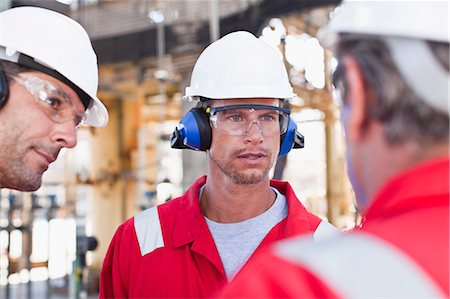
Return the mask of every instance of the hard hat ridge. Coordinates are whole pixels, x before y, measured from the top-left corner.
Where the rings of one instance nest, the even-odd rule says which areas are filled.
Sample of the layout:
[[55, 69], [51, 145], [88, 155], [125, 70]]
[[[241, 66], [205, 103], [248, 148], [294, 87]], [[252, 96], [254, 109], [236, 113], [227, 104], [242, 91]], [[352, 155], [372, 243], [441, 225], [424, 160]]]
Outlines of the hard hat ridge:
[[295, 96], [282, 59], [275, 49], [249, 32], [239, 31], [228, 34], [210, 45], [202, 52], [193, 69], [190, 86], [186, 87], [186, 97], [203, 97], [211, 99], [250, 98], [273, 98], [288, 99]]

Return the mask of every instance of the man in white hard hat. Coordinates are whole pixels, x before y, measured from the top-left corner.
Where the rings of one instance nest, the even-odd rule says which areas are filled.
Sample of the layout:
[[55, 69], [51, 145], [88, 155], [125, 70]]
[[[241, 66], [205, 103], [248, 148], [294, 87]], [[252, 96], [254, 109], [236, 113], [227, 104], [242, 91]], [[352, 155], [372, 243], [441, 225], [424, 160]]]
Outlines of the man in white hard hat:
[[241, 31], [228, 34], [205, 49], [194, 66], [190, 86], [186, 88], [186, 97], [199, 100], [197, 107], [190, 110], [182, 119], [172, 138], [172, 147], [206, 151], [208, 167], [206, 176], [199, 178], [183, 196], [162, 205], [145, 210], [123, 224], [116, 233], [107, 253], [101, 274], [100, 297], [175, 298], [202, 298], [212, 296], [235, 277], [251, 256], [258, 254], [261, 249], [277, 240], [301, 234], [312, 233], [315, 238], [336, 233], [335, 227], [306, 211], [287, 182], [269, 180], [269, 171], [279, 155], [287, 154], [294, 146], [302, 146], [302, 136], [297, 133], [295, 123], [289, 116], [289, 110], [282, 107], [282, 102], [294, 96], [282, 59], [277, 51], [250, 33]]
[[347, 234], [313, 243], [303, 237], [281, 242], [247, 268], [222, 295], [229, 298], [449, 298], [449, 54], [449, 1], [419, 1], [345, 1], [325, 32], [323, 41], [334, 45], [339, 63], [334, 80], [342, 100], [342, 116], [348, 147], [348, 169], [355, 191], [359, 208], [365, 217], [361, 227]]
[[73, 20], [61, 14], [45, 9], [34, 7], [19, 7], [0, 12], [0, 188], [9, 188], [24, 191], [35, 191], [41, 186], [43, 174], [55, 159], [62, 148], [73, 148], [77, 142], [76, 129], [82, 124], [103, 128], [108, 122], [108, 114], [106, 108], [96, 96], [98, 84], [98, 74], [97, 59], [89, 38], [82, 26]]

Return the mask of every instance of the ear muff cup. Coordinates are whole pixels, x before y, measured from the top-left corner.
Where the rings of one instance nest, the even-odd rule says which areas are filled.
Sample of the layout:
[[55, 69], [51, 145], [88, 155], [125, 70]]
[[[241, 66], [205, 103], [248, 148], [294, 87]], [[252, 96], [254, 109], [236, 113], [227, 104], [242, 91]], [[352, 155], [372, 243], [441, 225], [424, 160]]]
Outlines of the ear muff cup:
[[288, 123], [288, 127], [286, 133], [280, 135], [280, 147], [279, 156], [282, 156], [286, 154], [294, 147], [295, 139], [295, 135], [297, 130], [297, 126], [294, 120], [289, 116]]
[[211, 128], [209, 122], [209, 118], [203, 108], [192, 108], [181, 120], [178, 126], [173, 133], [171, 139], [171, 147], [181, 149], [191, 149], [205, 151], [209, 149], [211, 145], [212, 135]]
[[[205, 151], [210, 148], [212, 139], [212, 132], [208, 116], [203, 108], [192, 108], [182, 119], [177, 127], [174, 131], [171, 138], [171, 147], [179, 149], [191, 149]], [[287, 132], [280, 135], [280, 147], [279, 156], [282, 156], [286, 154], [293, 148], [302, 148], [304, 141], [303, 136], [297, 132], [297, 126], [294, 120], [289, 116]]]
[[292, 149], [299, 148], [303, 148], [304, 146], [304, 136], [297, 131], [297, 126], [294, 120], [290, 117], [289, 116], [288, 127], [288, 128], [285, 134], [281, 134], [280, 139], [280, 144], [281, 142], [279, 156], [282, 156], [286, 154]]
[[6, 77], [3, 71], [0, 70], [0, 109], [5, 105], [9, 94], [9, 90], [8, 83], [6, 79]]

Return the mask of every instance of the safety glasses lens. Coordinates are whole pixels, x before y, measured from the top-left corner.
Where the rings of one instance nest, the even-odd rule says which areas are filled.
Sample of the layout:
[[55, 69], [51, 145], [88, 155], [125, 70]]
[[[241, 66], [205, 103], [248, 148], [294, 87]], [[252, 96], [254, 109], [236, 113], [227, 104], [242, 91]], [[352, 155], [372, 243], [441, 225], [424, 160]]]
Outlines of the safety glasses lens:
[[63, 123], [72, 120], [77, 129], [85, 119], [85, 114], [77, 111], [69, 95], [63, 91], [57, 88], [49, 82], [28, 74], [20, 77], [15, 75], [13, 79], [27, 90], [34, 98], [44, 112], [54, 121], [58, 123]]
[[258, 126], [261, 133], [267, 137], [285, 133], [287, 129], [289, 114], [289, 110], [277, 107], [261, 105], [256, 105], [252, 106], [248, 105], [236, 105], [232, 106], [216, 107], [210, 108], [210, 119], [213, 126], [218, 130], [231, 135], [247, 135], [254, 125]]

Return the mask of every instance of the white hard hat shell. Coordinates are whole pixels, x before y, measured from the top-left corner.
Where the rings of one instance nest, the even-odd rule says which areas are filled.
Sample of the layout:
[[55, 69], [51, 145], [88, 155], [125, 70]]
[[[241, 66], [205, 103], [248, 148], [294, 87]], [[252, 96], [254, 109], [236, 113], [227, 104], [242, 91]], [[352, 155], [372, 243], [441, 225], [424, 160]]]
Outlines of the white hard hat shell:
[[342, 5], [336, 10], [336, 14], [327, 26], [319, 32], [319, 39], [325, 47], [333, 48], [338, 40], [338, 33], [350, 33], [376, 36], [383, 39], [391, 54], [397, 68], [409, 86], [413, 90], [429, 105], [442, 112], [449, 114], [448, 93], [450, 78], [448, 71], [444, 69], [426, 44], [426, 41], [449, 43], [449, 1], [344, 1]]
[[332, 46], [336, 40], [336, 33], [355, 33], [384, 36], [411, 38], [442, 42], [449, 42], [449, 1], [344, 1], [340, 7], [336, 10], [336, 14], [327, 27], [326, 27], [319, 33], [319, 37], [323, 45], [328, 46]]
[[248, 32], [238, 31], [229, 34], [208, 46], [200, 55], [194, 67], [191, 78], [190, 86], [186, 87], [185, 97], [203, 97], [213, 99], [254, 98], [272, 98], [287, 99], [295, 97], [292, 87], [289, 82], [285, 66], [279, 53], [269, 45]]
[[87, 33], [82, 26], [75, 21], [59, 13], [46, 9], [34, 7], [19, 7], [0, 12], [0, 46], [6, 48], [6, 56], [17, 57], [17, 52], [30, 56], [38, 63], [58, 72], [83, 91], [92, 99], [86, 111], [87, 118], [84, 123], [96, 127], [105, 127], [108, 121], [108, 113], [106, 108], [96, 95], [98, 86], [98, 73], [97, 58]]

